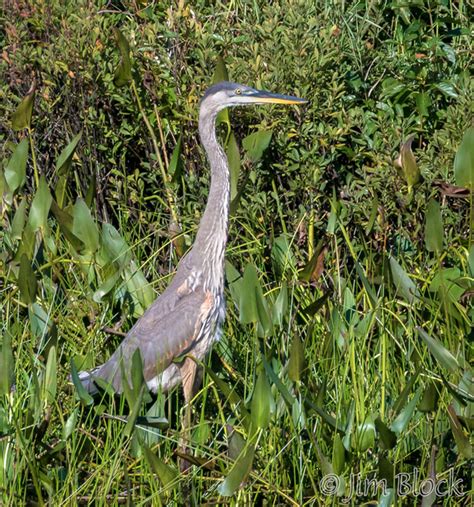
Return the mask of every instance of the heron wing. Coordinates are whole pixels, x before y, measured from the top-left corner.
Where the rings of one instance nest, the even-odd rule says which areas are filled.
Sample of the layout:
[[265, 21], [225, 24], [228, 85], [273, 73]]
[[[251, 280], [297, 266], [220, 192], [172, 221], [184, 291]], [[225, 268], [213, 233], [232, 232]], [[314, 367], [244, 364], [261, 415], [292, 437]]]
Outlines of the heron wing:
[[117, 392], [122, 392], [122, 363], [126, 378], [130, 381], [130, 369], [134, 352], [138, 349], [141, 354], [145, 381], [149, 381], [167, 368], [174, 359], [189, 352], [195, 343], [202, 325], [214, 302], [213, 293], [199, 289], [191, 291], [184, 287], [167, 313], [161, 315], [158, 310], [170, 305], [160, 304], [160, 298], [150, 307], [129, 332], [111, 358], [95, 373], [95, 377], [100, 377], [111, 383]]

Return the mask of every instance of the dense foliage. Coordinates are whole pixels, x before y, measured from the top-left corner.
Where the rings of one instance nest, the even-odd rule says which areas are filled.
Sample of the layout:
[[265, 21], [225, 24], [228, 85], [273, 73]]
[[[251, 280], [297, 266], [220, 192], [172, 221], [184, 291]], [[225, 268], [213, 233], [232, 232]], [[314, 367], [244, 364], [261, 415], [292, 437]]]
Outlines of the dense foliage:
[[[425, 486], [423, 503], [468, 504], [473, 416], [472, 339], [474, 279], [474, 150], [472, 56], [472, 6], [450, 0], [371, 2], [342, 1], [222, 2], [118, 2], [5, 0], [1, 13], [0, 106], [0, 504], [160, 504], [201, 503], [321, 505], [340, 501], [420, 504], [420, 484]], [[224, 335], [204, 367], [203, 384], [193, 401], [192, 466], [186, 474], [179, 473], [178, 443], [180, 438], [183, 402], [180, 390], [156, 398], [141, 392], [140, 378], [126, 396], [90, 398], [68, 376], [105, 360], [155, 296], [165, 288], [180, 257], [192, 243], [206, 199], [209, 174], [197, 134], [197, 107], [205, 87], [224, 78], [273, 91], [308, 98], [305, 108], [241, 108], [220, 115], [219, 133], [231, 166], [232, 213], [227, 268], [228, 315]], [[444, 486], [458, 482], [444, 497], [429, 493], [426, 478]], [[350, 492], [356, 477], [359, 482], [373, 478], [386, 483]], [[410, 491], [400, 489], [401, 473], [409, 474]]]

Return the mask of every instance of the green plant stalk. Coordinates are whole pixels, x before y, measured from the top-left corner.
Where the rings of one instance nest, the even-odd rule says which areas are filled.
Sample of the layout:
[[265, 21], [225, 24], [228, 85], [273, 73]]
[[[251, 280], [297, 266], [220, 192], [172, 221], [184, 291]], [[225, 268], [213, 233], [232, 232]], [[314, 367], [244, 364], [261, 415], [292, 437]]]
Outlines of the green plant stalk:
[[34, 174], [35, 185], [37, 189], [39, 186], [39, 175], [36, 157], [35, 152], [34, 140], [33, 139], [31, 127], [28, 126], [27, 128], [31, 154], [33, 166]]
[[133, 79], [131, 81], [131, 87], [136, 100], [141, 115], [150, 135], [155, 153], [161, 173], [172, 220], [175, 224], [179, 225], [178, 214], [177, 214], [175, 201], [173, 193], [170, 187], [170, 178], [166, 171], [160, 151], [157, 138], [153, 129], [147, 117], [140, 99], [136, 85]]

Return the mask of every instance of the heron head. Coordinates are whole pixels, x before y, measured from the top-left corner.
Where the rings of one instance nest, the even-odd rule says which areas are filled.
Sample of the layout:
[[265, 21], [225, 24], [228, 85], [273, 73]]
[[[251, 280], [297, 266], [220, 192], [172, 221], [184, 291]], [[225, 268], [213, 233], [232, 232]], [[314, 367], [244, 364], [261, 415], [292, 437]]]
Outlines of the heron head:
[[309, 101], [292, 96], [272, 93], [262, 90], [255, 89], [247, 86], [235, 83], [224, 81], [212, 86], [206, 91], [201, 101], [201, 111], [211, 112], [215, 114], [219, 111], [227, 107], [254, 104], [303, 104]]

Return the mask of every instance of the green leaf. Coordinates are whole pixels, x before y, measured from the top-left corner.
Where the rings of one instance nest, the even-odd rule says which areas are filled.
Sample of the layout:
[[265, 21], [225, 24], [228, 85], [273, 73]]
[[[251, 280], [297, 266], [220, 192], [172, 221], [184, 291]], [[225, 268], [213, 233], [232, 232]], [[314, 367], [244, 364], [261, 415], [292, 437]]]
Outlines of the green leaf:
[[219, 485], [218, 490], [219, 494], [223, 496], [231, 496], [238, 490], [242, 483], [244, 483], [251, 470], [255, 453], [255, 445], [249, 445], [241, 454], [234, 464], [224, 481]]
[[144, 453], [145, 458], [150, 468], [157, 476], [162, 485], [166, 489], [174, 489], [179, 485], [178, 480], [179, 474], [177, 470], [173, 467], [165, 463], [145, 444], [141, 442], [141, 447]]
[[424, 391], [423, 396], [418, 407], [418, 410], [425, 413], [432, 412], [436, 410], [439, 397], [439, 393], [436, 386], [435, 382], [429, 382]]
[[71, 358], [71, 378], [75, 387], [76, 392], [82, 404], [85, 406], [93, 404], [93, 399], [91, 395], [87, 392], [79, 378], [78, 374], [77, 369], [73, 360]]
[[345, 463], [345, 450], [339, 433], [336, 432], [334, 436], [332, 458], [332, 464], [333, 470], [336, 475], [340, 475], [343, 471]]
[[457, 445], [458, 451], [466, 460], [471, 460], [473, 456], [472, 445], [468, 436], [464, 432], [461, 425], [454, 408], [451, 404], [448, 408], [449, 421], [453, 435]]
[[0, 396], [5, 395], [9, 395], [14, 381], [14, 360], [11, 345], [11, 338], [8, 331], [3, 333], [3, 341], [2, 345], [0, 349]]
[[457, 151], [454, 162], [454, 167], [456, 185], [468, 188], [472, 191], [474, 191], [474, 127], [470, 127], [464, 135], [460, 146]]
[[34, 81], [30, 89], [27, 94], [22, 100], [13, 114], [11, 118], [13, 130], [19, 130], [30, 127], [36, 87], [36, 83]]
[[356, 437], [355, 448], [360, 452], [365, 452], [370, 448], [374, 447], [375, 441], [375, 424], [370, 416], [365, 419], [363, 423], [358, 426], [356, 434], [357, 438]]
[[396, 291], [400, 293], [404, 299], [408, 301], [409, 303], [413, 303], [419, 296], [418, 290], [416, 286], [405, 271], [397, 261], [396, 261], [391, 255], [389, 259], [392, 276]]
[[382, 421], [380, 417], [377, 417], [374, 422], [375, 423], [375, 427], [380, 437], [382, 448], [389, 450], [395, 447], [397, 439], [395, 433]]
[[425, 92], [421, 92], [416, 94], [416, 103], [418, 111], [421, 116], [428, 116], [429, 114], [429, 107], [431, 104], [431, 99], [429, 94]]
[[25, 183], [26, 177], [26, 169], [28, 157], [29, 145], [28, 138], [24, 138], [17, 144], [9, 161], [5, 169], [4, 176], [10, 190], [13, 193]]
[[440, 341], [430, 336], [421, 328], [417, 326], [417, 330], [420, 336], [427, 346], [431, 353], [441, 366], [453, 372], [459, 371], [459, 365], [455, 357], [451, 353], [450, 351], [446, 349]]
[[18, 284], [20, 291], [22, 301], [28, 304], [33, 303], [36, 299], [37, 282], [36, 278], [35, 273], [28, 258], [25, 254], [22, 254], [20, 261], [20, 266], [18, 278]]
[[242, 142], [243, 146], [246, 151], [248, 156], [252, 162], [256, 162], [262, 158], [264, 152], [269, 145], [272, 137], [272, 130], [260, 130], [256, 132], [251, 134], [244, 138]]
[[63, 174], [68, 172], [71, 165], [73, 156], [77, 146], [82, 136], [82, 131], [80, 131], [69, 143], [62, 151], [56, 162], [56, 170], [59, 174]]
[[384, 96], [389, 97], [393, 96], [405, 90], [406, 88], [405, 84], [393, 78], [386, 78], [382, 83], [382, 92]]
[[52, 201], [52, 197], [44, 175], [41, 175], [38, 188], [33, 199], [30, 210], [28, 221], [33, 231], [41, 229], [44, 231], [47, 227], [47, 220]]
[[239, 319], [242, 324], [250, 324], [258, 321], [258, 316], [256, 296], [256, 287], [258, 283], [258, 278], [256, 269], [253, 264], [247, 264], [244, 272], [240, 294], [240, 317]]
[[395, 434], [399, 435], [405, 431], [415, 411], [418, 402], [421, 395], [421, 387], [419, 387], [412, 399], [406, 406], [399, 414], [392, 424], [391, 429]]
[[125, 268], [123, 274], [126, 284], [127, 289], [135, 302], [140, 308], [136, 308], [135, 314], [138, 316], [142, 314], [152, 303], [156, 297], [156, 295], [150, 283], [146, 279], [141, 270], [136, 265], [132, 260], [129, 267]]
[[277, 299], [273, 305], [272, 310], [273, 324], [279, 326], [283, 326], [284, 320], [287, 316], [288, 312], [288, 291], [286, 282], [283, 282], [278, 295]]
[[102, 225], [101, 237], [102, 243], [111, 261], [115, 263], [122, 269], [129, 265], [132, 259], [132, 256], [129, 247], [117, 229], [112, 225], [104, 222]]
[[230, 181], [231, 201], [233, 201], [237, 195], [238, 186], [238, 182], [240, 173], [241, 163], [239, 150], [237, 142], [235, 135], [231, 132], [227, 146], [226, 152], [229, 165], [230, 173]]
[[116, 86], [121, 87], [128, 84], [132, 79], [131, 68], [130, 51], [130, 47], [128, 41], [120, 31], [119, 29], [115, 28], [113, 29], [116, 40], [116, 44], [120, 51], [121, 57], [118, 67], [116, 69], [114, 76], [114, 82]]
[[455, 88], [452, 83], [446, 82], [441, 82], [437, 84], [436, 83], [435, 87], [445, 95], [451, 98], [458, 98], [459, 94], [457, 93]]
[[21, 239], [26, 220], [26, 208], [27, 202], [26, 198], [23, 198], [18, 206], [13, 219], [11, 229], [11, 238], [15, 240], [16, 239]]
[[63, 440], [67, 440], [72, 434], [75, 430], [78, 418], [78, 410], [77, 408], [73, 410], [71, 414], [68, 418], [63, 428], [63, 434], [62, 436]]
[[409, 189], [415, 185], [419, 182], [421, 178], [421, 174], [411, 148], [414, 136], [410, 136], [401, 146], [400, 151], [400, 156], [398, 160], [399, 165], [400, 165]]
[[271, 390], [271, 387], [268, 381], [264, 368], [262, 368], [258, 376], [253, 393], [251, 404], [251, 419], [254, 431], [258, 428], [265, 429], [269, 423], [273, 412], [275, 408], [275, 404]]
[[425, 217], [425, 229], [424, 233], [425, 237], [425, 244], [427, 251], [441, 253], [443, 246], [444, 231], [440, 207], [439, 203], [435, 199], [431, 199], [427, 206]]
[[78, 238], [79, 238], [84, 245], [86, 251], [92, 253], [96, 252], [99, 246], [99, 233], [97, 225], [93, 218], [89, 209], [82, 198], [78, 198], [73, 208], [73, 218], [72, 233]]
[[51, 405], [55, 402], [57, 389], [57, 368], [56, 347], [52, 346], [49, 351], [43, 383], [43, 399], [47, 405]]
[[297, 334], [294, 334], [292, 341], [292, 345], [290, 351], [290, 357], [288, 367], [288, 375], [290, 379], [295, 382], [299, 382], [301, 379], [301, 375], [305, 368], [305, 363], [303, 343]]

